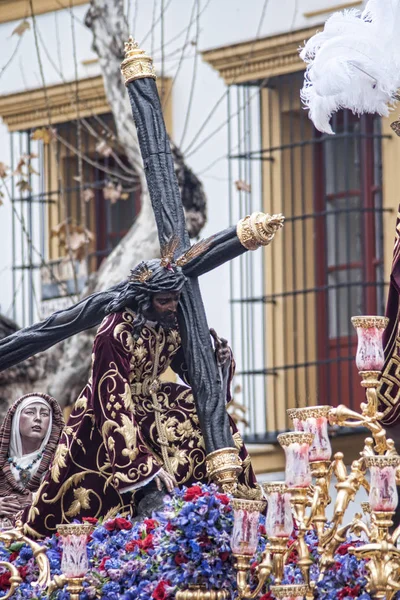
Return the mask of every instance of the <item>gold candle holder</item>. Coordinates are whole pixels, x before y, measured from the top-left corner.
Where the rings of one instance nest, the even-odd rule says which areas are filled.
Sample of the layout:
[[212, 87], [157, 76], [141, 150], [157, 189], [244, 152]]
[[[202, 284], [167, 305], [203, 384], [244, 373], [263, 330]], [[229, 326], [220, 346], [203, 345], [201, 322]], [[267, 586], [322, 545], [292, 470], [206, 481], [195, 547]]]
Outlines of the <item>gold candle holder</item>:
[[76, 524], [63, 524], [57, 526], [57, 531], [63, 540], [63, 551], [61, 565], [62, 570], [67, 582], [67, 589], [69, 592], [72, 600], [79, 600], [79, 595], [84, 589], [83, 582], [88, 569], [87, 546], [87, 537], [93, 532], [94, 528], [90, 523]]
[[70, 599], [73, 600], [79, 600], [80, 593], [84, 591], [84, 589], [83, 582], [85, 578], [83, 577], [78, 577], [74, 578], [70, 577], [67, 577], [67, 589], [70, 595]]
[[237, 487], [238, 475], [242, 472], [241, 460], [239, 456], [239, 451], [235, 448], [229, 447], [216, 450], [206, 456], [206, 467], [209, 477], [223, 489], [226, 493], [233, 493]]
[[181, 590], [177, 592], [175, 596], [176, 600], [227, 600], [231, 594], [226, 590], [207, 590], [205, 585], [192, 585], [186, 590]]

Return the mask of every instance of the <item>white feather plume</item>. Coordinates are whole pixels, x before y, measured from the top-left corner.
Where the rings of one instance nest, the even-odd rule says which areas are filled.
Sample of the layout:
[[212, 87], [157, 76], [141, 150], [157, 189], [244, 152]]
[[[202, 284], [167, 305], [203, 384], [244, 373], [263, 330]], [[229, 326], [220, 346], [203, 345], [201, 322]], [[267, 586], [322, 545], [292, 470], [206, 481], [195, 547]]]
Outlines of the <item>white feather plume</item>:
[[307, 64], [301, 98], [316, 128], [322, 132], [333, 134], [329, 121], [333, 113], [340, 109], [347, 108], [357, 114], [368, 113], [388, 114], [400, 85], [400, 0], [369, 0], [363, 12], [354, 9], [335, 13], [326, 21], [323, 31], [314, 35], [305, 45], [299, 55]]

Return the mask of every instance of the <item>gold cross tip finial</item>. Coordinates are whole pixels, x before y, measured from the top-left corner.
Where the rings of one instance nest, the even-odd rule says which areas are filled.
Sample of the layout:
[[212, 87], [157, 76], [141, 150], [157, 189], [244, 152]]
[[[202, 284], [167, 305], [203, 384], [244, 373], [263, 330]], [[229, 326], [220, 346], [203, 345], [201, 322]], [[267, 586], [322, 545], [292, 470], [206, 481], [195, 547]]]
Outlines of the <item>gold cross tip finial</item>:
[[151, 78], [156, 79], [156, 75], [151, 57], [147, 56], [144, 50], [141, 49], [136, 41], [135, 41], [131, 35], [128, 40], [124, 44], [125, 57], [121, 65], [121, 71], [126, 84], [136, 79], [147, 78]]
[[128, 40], [128, 41], [124, 42], [124, 46], [125, 58], [131, 57], [134, 52], [139, 50], [140, 51], [138, 43], [131, 35]]

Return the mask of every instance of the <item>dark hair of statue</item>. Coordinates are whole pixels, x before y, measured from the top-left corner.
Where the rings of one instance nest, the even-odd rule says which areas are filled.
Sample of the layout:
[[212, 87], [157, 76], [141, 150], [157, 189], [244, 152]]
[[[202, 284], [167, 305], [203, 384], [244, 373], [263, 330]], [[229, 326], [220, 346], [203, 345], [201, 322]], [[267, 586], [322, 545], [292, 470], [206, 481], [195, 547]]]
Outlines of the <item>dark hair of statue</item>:
[[181, 291], [186, 281], [186, 277], [183, 273], [181, 268], [172, 263], [164, 267], [160, 259], [152, 259], [152, 260], [140, 263], [131, 273], [123, 288], [115, 299], [110, 302], [105, 310], [107, 314], [121, 311], [126, 307], [131, 309], [137, 314], [132, 324], [134, 336], [137, 337], [146, 320], [145, 314], [150, 313], [152, 306], [152, 297], [157, 293], [164, 292]]

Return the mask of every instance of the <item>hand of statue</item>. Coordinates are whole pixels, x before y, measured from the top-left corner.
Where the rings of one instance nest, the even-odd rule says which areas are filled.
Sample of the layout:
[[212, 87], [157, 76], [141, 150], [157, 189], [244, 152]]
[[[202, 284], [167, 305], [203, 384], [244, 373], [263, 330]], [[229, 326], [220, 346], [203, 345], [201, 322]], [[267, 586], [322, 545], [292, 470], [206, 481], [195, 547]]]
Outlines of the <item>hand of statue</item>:
[[219, 337], [216, 332], [212, 327], [209, 332], [213, 338], [217, 362], [220, 367], [231, 360], [231, 350], [226, 339]]
[[21, 509], [20, 505], [16, 497], [17, 496], [10, 496], [0, 497], [0, 516], [11, 518]]
[[172, 492], [174, 488], [176, 485], [174, 478], [166, 471], [162, 467], [155, 478], [155, 480], [158, 490], [161, 491], [163, 490], [163, 483], [168, 492]]

